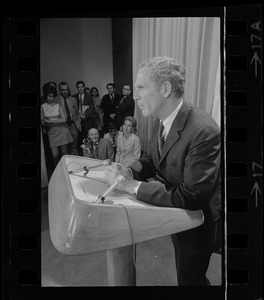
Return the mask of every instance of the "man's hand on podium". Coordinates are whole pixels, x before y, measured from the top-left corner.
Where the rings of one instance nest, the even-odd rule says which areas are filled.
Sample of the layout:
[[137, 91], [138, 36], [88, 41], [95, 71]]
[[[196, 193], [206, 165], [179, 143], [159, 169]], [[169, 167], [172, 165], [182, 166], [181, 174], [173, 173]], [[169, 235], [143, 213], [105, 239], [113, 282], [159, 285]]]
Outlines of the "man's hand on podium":
[[105, 172], [104, 178], [106, 182], [110, 185], [112, 185], [121, 174], [125, 179], [126, 180], [119, 181], [115, 188], [125, 191], [129, 193], [134, 194], [134, 188], [138, 185], [138, 181], [134, 180], [133, 180], [131, 172], [128, 168], [121, 164], [116, 162], [106, 167], [104, 172]]

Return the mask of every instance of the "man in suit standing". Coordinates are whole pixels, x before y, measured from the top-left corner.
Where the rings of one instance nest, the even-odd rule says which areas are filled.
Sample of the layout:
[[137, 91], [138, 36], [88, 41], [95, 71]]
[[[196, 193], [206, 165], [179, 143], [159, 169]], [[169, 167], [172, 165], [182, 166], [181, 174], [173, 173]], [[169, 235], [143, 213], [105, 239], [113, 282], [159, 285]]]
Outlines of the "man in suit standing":
[[79, 155], [82, 155], [81, 146], [83, 139], [87, 137], [87, 134], [90, 128], [97, 128], [97, 119], [96, 112], [93, 100], [91, 96], [89, 94], [85, 93], [85, 84], [83, 81], [79, 81], [76, 83], [76, 87], [78, 91], [79, 92], [75, 94], [72, 96], [76, 99], [78, 106], [78, 111], [80, 115], [81, 119], [81, 132], [79, 135], [77, 146]]
[[66, 117], [69, 130], [73, 138], [73, 143], [72, 141], [69, 145], [70, 149], [69, 150], [69, 154], [74, 155], [78, 155], [78, 151], [77, 146], [79, 132], [81, 131], [81, 120], [80, 115], [78, 111], [78, 105], [76, 100], [74, 97], [70, 96], [70, 93], [68, 83], [62, 81], [59, 85], [60, 96], [59, 94], [55, 99], [55, 102], [61, 105]]
[[[200, 285], [211, 285], [206, 275], [212, 252], [220, 248], [221, 193], [220, 148], [220, 130], [217, 124], [207, 113], [183, 100], [185, 77], [185, 68], [174, 59], [167, 57], [154, 57], [143, 61], [139, 66], [135, 84], [135, 99], [144, 117], [155, 117], [149, 152], [138, 161], [134, 163], [127, 168], [117, 163], [105, 169], [105, 179], [111, 185], [119, 174], [123, 175], [127, 180], [118, 184], [117, 188], [122, 189], [135, 194], [140, 201], [158, 206], [175, 207], [190, 210], [202, 210], [204, 215], [204, 223], [199, 227], [171, 235], [174, 247], [178, 282], [179, 286]], [[155, 176], [159, 180], [147, 182], [147, 179]]]
[[120, 128], [121, 125], [123, 125], [124, 121], [127, 116], [134, 116], [135, 102], [132, 96], [131, 95], [131, 86], [126, 84], [126, 85], [123, 86], [123, 91], [122, 89], [123, 96], [120, 101], [119, 105], [116, 108], [116, 119], [118, 128]]
[[101, 104], [104, 115], [104, 126], [107, 130], [108, 126], [108, 123], [113, 121], [117, 123], [116, 120], [116, 107], [118, 106], [121, 99], [121, 96], [115, 93], [115, 84], [113, 83], [109, 83], [106, 85], [107, 91], [108, 89], [108, 94], [104, 95]]

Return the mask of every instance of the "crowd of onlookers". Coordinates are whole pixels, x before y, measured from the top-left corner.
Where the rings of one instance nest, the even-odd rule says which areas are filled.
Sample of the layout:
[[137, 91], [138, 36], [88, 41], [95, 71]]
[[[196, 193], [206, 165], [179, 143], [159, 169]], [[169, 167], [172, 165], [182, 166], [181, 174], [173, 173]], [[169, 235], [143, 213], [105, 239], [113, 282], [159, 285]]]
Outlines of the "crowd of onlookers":
[[42, 89], [43, 95], [41, 98], [41, 118], [44, 146], [47, 163], [52, 164], [54, 169], [62, 156], [66, 154], [84, 156], [102, 160], [109, 159], [113, 161], [119, 162], [127, 166], [141, 157], [141, 146], [139, 138], [136, 134], [137, 130], [137, 122], [134, 116], [135, 102], [131, 94], [131, 87], [128, 83], [123, 86], [122, 95], [115, 93], [115, 83], [108, 83], [106, 86], [108, 93], [101, 97], [96, 87], [87, 88], [82, 80], [75, 83], [77, 92], [72, 96], [67, 82], [60, 82], [58, 86], [55, 82], [49, 82], [43, 85]]

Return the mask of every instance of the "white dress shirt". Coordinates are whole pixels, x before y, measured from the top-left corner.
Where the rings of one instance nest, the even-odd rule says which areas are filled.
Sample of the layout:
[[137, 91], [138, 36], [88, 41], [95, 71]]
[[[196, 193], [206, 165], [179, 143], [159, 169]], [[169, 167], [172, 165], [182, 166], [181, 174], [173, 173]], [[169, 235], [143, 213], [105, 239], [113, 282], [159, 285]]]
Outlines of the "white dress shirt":
[[180, 103], [177, 107], [163, 122], [164, 128], [163, 134], [164, 136], [164, 140], [166, 140], [168, 134], [172, 124], [178, 113], [182, 105], [183, 101], [182, 99]]
[[[182, 105], [183, 101], [182, 99], [181, 101], [174, 111], [163, 121], [164, 128], [163, 133], [164, 137], [164, 141], [166, 141], [167, 136], [174, 120], [176, 117]], [[137, 194], [138, 189], [141, 183], [141, 180], [134, 189], [134, 193]]]

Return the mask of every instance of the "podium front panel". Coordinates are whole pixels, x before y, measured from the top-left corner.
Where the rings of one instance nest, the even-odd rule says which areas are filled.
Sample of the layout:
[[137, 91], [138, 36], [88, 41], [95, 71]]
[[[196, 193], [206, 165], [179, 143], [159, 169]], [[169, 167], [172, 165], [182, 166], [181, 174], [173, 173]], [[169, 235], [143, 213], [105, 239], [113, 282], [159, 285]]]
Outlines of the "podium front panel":
[[[52, 242], [56, 249], [62, 253], [70, 255], [80, 255], [109, 250], [168, 235], [190, 229], [199, 226], [203, 223], [203, 215], [202, 211], [191, 211], [177, 208], [159, 207], [150, 205], [137, 200], [135, 196], [118, 190], [113, 191], [101, 205], [94, 202], [100, 194], [110, 186], [103, 179], [105, 166], [101, 165], [103, 161], [78, 156], [66, 155], [61, 158], [50, 179], [48, 190], [49, 212], [49, 221], [50, 233]], [[90, 168], [89, 173], [84, 171]], [[70, 174], [69, 171], [74, 171], [74, 174]]]

